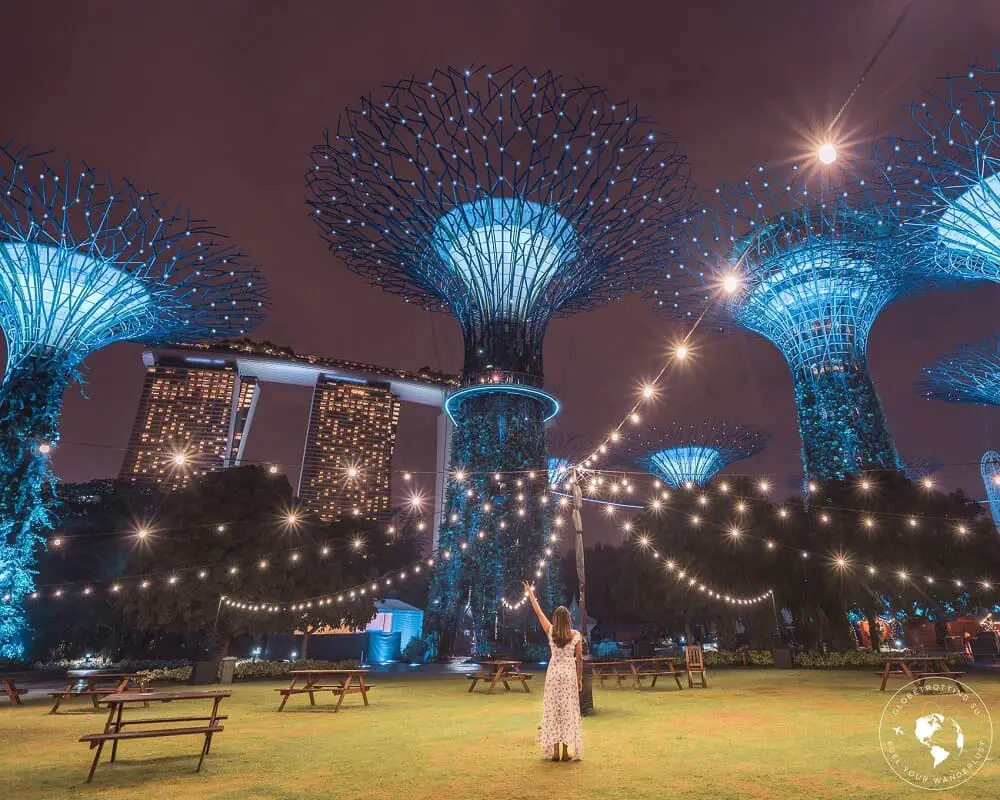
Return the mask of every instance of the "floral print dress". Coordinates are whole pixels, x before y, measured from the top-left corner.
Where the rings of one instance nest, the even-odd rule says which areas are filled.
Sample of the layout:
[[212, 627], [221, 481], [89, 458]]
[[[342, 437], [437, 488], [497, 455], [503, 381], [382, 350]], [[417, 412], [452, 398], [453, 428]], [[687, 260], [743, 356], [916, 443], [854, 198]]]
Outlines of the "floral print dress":
[[552, 641], [550, 630], [549, 637], [551, 656], [545, 675], [542, 722], [536, 736], [545, 756], [551, 757], [554, 745], [567, 744], [575, 760], [581, 760], [583, 752], [582, 732], [575, 651], [580, 639], [580, 633], [575, 631], [569, 643], [560, 648]]

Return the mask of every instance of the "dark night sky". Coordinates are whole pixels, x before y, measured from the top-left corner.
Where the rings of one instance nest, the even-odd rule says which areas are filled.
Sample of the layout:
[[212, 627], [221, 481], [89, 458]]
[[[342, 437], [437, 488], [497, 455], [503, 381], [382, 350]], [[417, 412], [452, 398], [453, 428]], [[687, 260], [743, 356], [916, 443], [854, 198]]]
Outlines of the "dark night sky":
[[[328, 253], [305, 212], [303, 179], [310, 148], [346, 105], [404, 76], [426, 77], [438, 66], [521, 64], [604, 85], [614, 97], [629, 97], [679, 141], [702, 188], [724, 177], [739, 178], [755, 161], [795, 159], [805, 149], [808, 132], [825, 128], [906, 3], [902, 0], [710, 2], [445, 2], [346, 4], [326, 2], [62, 2], [5, 4], [1, 17], [6, 34], [0, 53], [7, 113], [0, 137], [86, 161], [184, 203], [232, 237], [260, 266], [272, 286], [273, 310], [258, 335], [306, 352], [409, 368], [425, 365], [457, 372], [461, 364], [459, 327], [446, 316], [428, 314], [363, 283]], [[961, 292], [928, 296], [889, 307], [870, 337], [870, 364], [901, 452], [946, 461], [942, 481], [979, 495], [978, 460], [985, 448], [1000, 446], [1000, 411], [921, 400], [910, 386], [920, 366], [959, 343], [995, 333], [1000, 287], [983, 284]], [[682, 330], [637, 299], [552, 324], [545, 346], [547, 386], [565, 402], [558, 435], [592, 442], [623, 415], [637, 379], [655, 373], [668, 341]], [[780, 478], [800, 471], [790, 375], [776, 348], [754, 335], [704, 335], [697, 361], [663, 394], [655, 415], [659, 421], [729, 420], [760, 425], [774, 435], [770, 449], [740, 468]], [[1000, 5], [994, 0], [919, 0], [845, 114], [848, 128], [889, 130], [900, 105], [932, 86], [937, 76], [989, 57], [1000, 40]], [[142, 385], [141, 347], [123, 343], [88, 359], [86, 400], [76, 388], [67, 392], [56, 471], [68, 481], [116, 474]], [[295, 479], [307, 417], [308, 392], [267, 385], [248, 445], [248, 458], [286, 463]], [[405, 406], [395, 468], [433, 469], [434, 410]]]

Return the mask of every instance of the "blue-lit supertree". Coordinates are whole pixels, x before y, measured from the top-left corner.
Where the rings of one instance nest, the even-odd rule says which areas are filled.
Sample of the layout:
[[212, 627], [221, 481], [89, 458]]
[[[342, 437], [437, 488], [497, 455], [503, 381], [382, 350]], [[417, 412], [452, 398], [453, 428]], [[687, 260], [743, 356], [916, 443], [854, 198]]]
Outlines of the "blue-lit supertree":
[[937, 89], [909, 107], [911, 123], [881, 147], [883, 178], [906, 201], [900, 204], [903, 227], [913, 238], [925, 243], [925, 266], [948, 279], [1000, 281], [1000, 123], [996, 101], [1000, 94], [1000, 59], [991, 67], [972, 66], [964, 75], [944, 78]]
[[673, 488], [704, 486], [719, 472], [731, 464], [758, 454], [767, 446], [767, 435], [756, 427], [724, 423], [677, 424], [665, 428], [649, 427], [646, 432], [631, 437], [624, 446], [623, 454]]
[[316, 217], [331, 250], [373, 283], [429, 309], [449, 311], [460, 323], [465, 343], [464, 386], [447, 398], [445, 409], [455, 424], [450, 462], [464, 480], [451, 483], [446, 501], [451, 521], [441, 531], [442, 560], [432, 585], [429, 618], [432, 647], [449, 652], [464, 608], [471, 607], [476, 648], [486, 652], [497, 638], [500, 600], [519, 592], [519, 580], [535, 576], [550, 519], [540, 502], [548, 474], [544, 423], [558, 412], [558, 402], [543, 390], [542, 340], [552, 317], [582, 311], [615, 299], [640, 285], [667, 251], [678, 220], [690, 209], [685, 165], [673, 142], [650, 129], [631, 102], [614, 103], [598, 88], [513, 68], [462, 70], [448, 68], [425, 80], [405, 80], [389, 88], [383, 100], [366, 99], [342, 116], [338, 131], [314, 149], [308, 181]]
[[921, 370], [921, 375], [914, 386], [918, 392], [928, 399], [1000, 406], [1000, 338], [993, 337], [973, 344], [962, 345]]
[[996, 530], [1000, 533], [1000, 453], [993, 451], [987, 451], [983, 456], [981, 462], [981, 474], [987, 496], [987, 500]]
[[806, 480], [840, 479], [868, 468], [900, 469], [899, 458], [867, 366], [867, 340], [878, 313], [892, 300], [923, 285], [917, 270], [909, 268], [916, 246], [899, 235], [893, 204], [870, 189], [867, 180], [835, 165], [812, 169], [792, 167], [772, 173], [760, 166], [746, 180], [708, 193], [701, 213], [697, 213], [675, 263], [656, 292], [655, 302], [669, 312], [677, 309], [695, 317], [708, 304], [710, 313], [766, 337], [781, 350], [792, 372]]
[[48, 163], [43, 156], [0, 146], [0, 176], [4, 192], [0, 199], [0, 325], [7, 342], [7, 359], [0, 396], [0, 657], [19, 658], [25, 654], [28, 632], [22, 601], [33, 591], [35, 554], [53, 520], [54, 480], [48, 460], [59, 439], [58, 425], [63, 394], [89, 353], [115, 341], [187, 341], [238, 334], [253, 328], [262, 320], [265, 286], [254, 268], [200, 221], [191, 219], [162, 197], [137, 191], [130, 183], [113, 182], [84, 164]]

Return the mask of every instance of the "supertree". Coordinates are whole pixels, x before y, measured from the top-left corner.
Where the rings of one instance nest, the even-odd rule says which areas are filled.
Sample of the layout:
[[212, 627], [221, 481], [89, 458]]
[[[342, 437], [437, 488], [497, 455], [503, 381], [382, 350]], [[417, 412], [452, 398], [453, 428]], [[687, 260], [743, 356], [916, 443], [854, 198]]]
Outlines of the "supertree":
[[996, 530], [1000, 533], [1000, 453], [993, 451], [987, 451], [983, 456], [981, 462], [981, 474], [987, 496], [987, 500]]
[[768, 436], [756, 427], [720, 422], [695, 424], [674, 424], [661, 429], [651, 425], [644, 433], [629, 438], [622, 451], [623, 455], [673, 488], [704, 486], [719, 472], [731, 464], [760, 453], [766, 446]]
[[[873, 192], [860, 170], [839, 168], [840, 163], [823, 168], [786, 167], [773, 176], [761, 165], [744, 181], [708, 192], [702, 212], [695, 215], [675, 267], [655, 292], [656, 304], [668, 311], [680, 310], [693, 317], [707, 308], [711, 318], [733, 323], [767, 337], [783, 354], [792, 372], [806, 481], [840, 479], [868, 468], [900, 469], [899, 458], [867, 366], [867, 340], [874, 321], [887, 303], [924, 285], [917, 270], [909, 268], [915, 245], [899, 235], [894, 208], [885, 192]], [[695, 285], [691, 291], [676, 288], [675, 280]]]
[[943, 78], [937, 91], [910, 105], [910, 121], [897, 138], [888, 139], [880, 146], [884, 179], [907, 200], [901, 204], [903, 226], [914, 239], [924, 242], [926, 266], [945, 278], [1000, 281], [1000, 124], [996, 102], [1000, 92], [1000, 59], [991, 67], [973, 66], [963, 75]]
[[307, 179], [316, 220], [331, 250], [372, 283], [432, 310], [448, 310], [460, 324], [465, 342], [464, 386], [448, 397], [444, 408], [455, 424], [450, 463], [465, 480], [452, 482], [446, 500], [451, 522], [441, 530], [442, 558], [430, 590], [430, 647], [447, 654], [466, 606], [471, 607], [475, 648], [485, 653], [498, 638], [499, 600], [515, 591], [521, 578], [535, 576], [550, 522], [540, 497], [548, 482], [544, 423], [558, 412], [559, 404], [543, 388], [542, 341], [550, 319], [612, 301], [641, 284], [668, 250], [677, 223], [690, 208], [686, 165], [672, 141], [652, 130], [631, 102], [613, 102], [598, 88], [509, 67], [495, 71], [445, 68], [426, 80], [405, 80], [388, 88], [384, 100], [364, 99], [341, 117], [338, 132], [313, 149], [313, 163]]
[[22, 601], [34, 590], [34, 561], [45, 530], [53, 525], [54, 481], [49, 459], [59, 440], [58, 426], [63, 393], [89, 354], [115, 341], [187, 341], [242, 333], [256, 326], [264, 316], [265, 284], [239, 253], [203, 224], [158, 195], [140, 192], [127, 182], [115, 182], [83, 164], [46, 162], [45, 156], [0, 146], [0, 174], [5, 192], [0, 199], [0, 324], [7, 342], [7, 359], [0, 396], [0, 657], [19, 658], [25, 654], [28, 630]]
[[932, 457], [912, 455], [903, 455], [901, 459], [903, 473], [910, 481], [923, 483], [928, 486], [933, 485], [933, 478], [940, 471], [944, 465], [943, 461]]
[[916, 390], [926, 398], [947, 401], [1000, 406], [1000, 338], [994, 337], [973, 344], [961, 346], [921, 370], [921, 376], [915, 384]]

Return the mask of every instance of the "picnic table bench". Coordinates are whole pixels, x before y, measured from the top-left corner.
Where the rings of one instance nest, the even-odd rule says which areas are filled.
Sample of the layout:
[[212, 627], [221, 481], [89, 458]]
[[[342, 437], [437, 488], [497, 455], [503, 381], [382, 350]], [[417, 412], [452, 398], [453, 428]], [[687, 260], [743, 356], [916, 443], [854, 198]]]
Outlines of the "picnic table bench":
[[[49, 713], [56, 713], [63, 699], [74, 697], [88, 696], [92, 698], [93, 705], [96, 709], [101, 698], [111, 694], [122, 693], [130, 690], [130, 684], [135, 684], [134, 691], [144, 692], [146, 688], [147, 676], [141, 673], [100, 673], [96, 672], [86, 673], [78, 673], [68, 672], [69, 681], [65, 689], [48, 694], [56, 699]], [[102, 682], [111, 682], [104, 685], [98, 685]]]
[[[108, 741], [112, 742], [111, 763], [116, 760], [119, 741], [187, 735], [201, 735], [205, 736], [196, 772], [200, 770], [204, 759], [210, 749], [213, 735], [224, 730], [224, 726], [219, 723], [229, 717], [219, 714], [219, 707], [222, 699], [231, 696], [231, 691], [219, 689], [203, 690], [184, 690], [161, 692], [123, 692], [106, 695], [99, 702], [108, 706], [109, 714], [103, 732], [85, 735], [79, 741], [88, 743], [91, 749], [97, 748], [86, 783], [91, 783], [104, 746]], [[210, 715], [153, 718], [143, 717], [131, 720], [123, 720], [123, 711], [126, 704], [141, 702], [147, 707], [152, 702], [193, 701], [212, 698], [213, 704]], [[202, 723], [194, 726], [176, 727], [156, 727], [143, 730], [123, 731], [124, 726], [143, 725], [156, 725], [192, 722]]]
[[884, 691], [889, 677], [902, 677], [910, 681], [917, 681], [919, 689], [923, 690], [927, 679], [939, 678], [952, 681], [964, 692], [965, 688], [958, 678], [965, 676], [964, 672], [951, 670], [944, 656], [899, 656], [886, 659], [883, 669], [875, 673], [882, 678], [879, 691]]
[[492, 693], [498, 683], [502, 683], [506, 691], [510, 691], [509, 683], [516, 680], [520, 682], [525, 692], [530, 694], [530, 689], [527, 683], [534, 675], [521, 672], [520, 667], [522, 662], [506, 660], [490, 660], [478, 662], [478, 669], [473, 673], [467, 674], [466, 678], [472, 681], [467, 692], [472, 693], [479, 681], [489, 681], [490, 685], [487, 694]]
[[[328, 691], [339, 696], [334, 709], [335, 714], [340, 708], [346, 695], [360, 693], [365, 706], [369, 705], [367, 694], [375, 685], [365, 683], [365, 676], [370, 671], [366, 669], [309, 669], [291, 671], [292, 679], [290, 686], [275, 690], [283, 696], [277, 711], [282, 711], [290, 696], [305, 693], [309, 695], [310, 705], [315, 706], [315, 692]], [[304, 681], [304, 685], [299, 685], [300, 678]]]
[[16, 687], [16, 679], [12, 676], [0, 676], [0, 684], [4, 693], [7, 695], [9, 700], [12, 705], [22, 705], [20, 698], [21, 695], [28, 693], [27, 689], [20, 688]]

